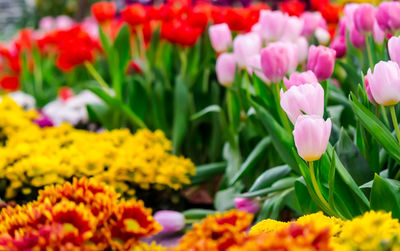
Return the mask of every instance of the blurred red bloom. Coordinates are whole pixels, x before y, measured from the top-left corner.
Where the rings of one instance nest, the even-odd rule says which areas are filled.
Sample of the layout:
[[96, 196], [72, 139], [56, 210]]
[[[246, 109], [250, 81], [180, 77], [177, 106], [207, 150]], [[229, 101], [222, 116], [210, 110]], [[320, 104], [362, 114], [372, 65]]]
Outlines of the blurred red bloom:
[[73, 90], [69, 87], [61, 87], [59, 91], [59, 95], [57, 96], [59, 96], [61, 100], [65, 102], [66, 101], [70, 98], [74, 96]]
[[161, 33], [161, 37], [171, 42], [171, 43], [175, 43], [184, 46], [193, 46], [197, 41], [202, 32], [202, 29], [188, 25], [189, 24], [181, 20], [174, 20], [176, 21], [163, 22], [162, 24]]
[[310, 0], [310, 4], [312, 9], [315, 10], [319, 10], [321, 6], [329, 4], [331, 2], [328, 0]]
[[125, 22], [132, 26], [135, 26], [143, 24], [148, 20], [148, 13], [145, 7], [140, 4], [132, 4], [134, 5], [130, 5], [123, 10], [121, 12], [122, 17]]
[[328, 23], [338, 23], [339, 19], [339, 16], [342, 10], [342, 6], [335, 4], [327, 3], [329, 4], [320, 5], [320, 6], [319, 10], [321, 14], [325, 19]]
[[110, 2], [102, 1], [92, 5], [91, 10], [92, 14], [99, 23], [101, 23], [113, 19], [116, 13], [116, 6], [114, 2]]
[[3, 90], [8, 91], [13, 91], [18, 90], [19, 86], [19, 79], [17, 76], [11, 75], [5, 75], [1, 77], [0, 81], [0, 85]]
[[288, 0], [290, 1], [285, 1], [281, 3], [280, 7], [281, 11], [287, 13], [291, 16], [299, 16], [305, 11], [306, 5], [305, 3], [298, 0]]
[[33, 46], [34, 39], [33, 38], [33, 30], [28, 28], [27, 29], [23, 29], [19, 31], [18, 36], [14, 39], [13, 43], [14, 45], [18, 51], [21, 51], [25, 49], [27, 50], [31, 50]]

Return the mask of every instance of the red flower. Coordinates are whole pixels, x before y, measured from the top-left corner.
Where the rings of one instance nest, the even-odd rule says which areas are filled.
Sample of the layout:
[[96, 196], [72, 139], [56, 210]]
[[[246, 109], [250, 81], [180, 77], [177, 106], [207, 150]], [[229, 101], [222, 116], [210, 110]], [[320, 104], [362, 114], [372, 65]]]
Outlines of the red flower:
[[236, 31], [249, 31], [254, 23], [253, 22], [255, 21], [248, 17], [250, 17], [250, 12], [248, 9], [240, 8], [228, 8], [226, 11], [225, 17], [225, 21], [229, 26], [231, 30]]
[[300, 16], [304, 11], [306, 7], [306, 5], [305, 3], [298, 0], [292, 0], [288, 1], [282, 2], [280, 8], [282, 11], [283, 12], [287, 13], [292, 16]]
[[171, 43], [175, 43], [184, 46], [193, 46], [197, 41], [202, 32], [202, 30], [203, 29], [190, 26], [189, 24], [181, 20], [179, 21], [175, 21], [165, 22], [162, 24], [161, 33], [162, 38], [163, 38], [171, 42]]
[[14, 41], [14, 45], [17, 49], [19, 51], [26, 49], [27, 50], [31, 50], [33, 46], [33, 40], [34, 42], [33, 35], [33, 30], [28, 28], [27, 29], [23, 29], [19, 31], [19, 33], [17, 37]]
[[91, 10], [92, 13], [96, 20], [100, 23], [113, 19], [116, 13], [116, 6], [114, 2], [110, 2], [102, 1], [92, 5]]
[[319, 10], [321, 6], [323, 6], [328, 4], [331, 2], [328, 0], [310, 0], [310, 4], [312, 9], [315, 10]]
[[74, 96], [73, 90], [69, 87], [61, 87], [59, 91], [59, 96], [61, 99], [61, 100], [65, 102], [66, 101], [70, 98]]
[[17, 76], [9, 75], [4, 75], [0, 80], [0, 85], [3, 90], [10, 91], [14, 91], [18, 89], [19, 87], [19, 79]]
[[339, 14], [340, 14], [342, 10], [342, 6], [329, 3], [328, 4], [322, 5], [321, 4], [319, 10], [321, 14], [325, 19], [328, 23], [338, 23], [339, 19]]
[[128, 23], [129, 25], [134, 26], [144, 24], [148, 19], [148, 13], [144, 6], [140, 4], [134, 4], [127, 7], [123, 10], [121, 12], [122, 17], [124, 21]]

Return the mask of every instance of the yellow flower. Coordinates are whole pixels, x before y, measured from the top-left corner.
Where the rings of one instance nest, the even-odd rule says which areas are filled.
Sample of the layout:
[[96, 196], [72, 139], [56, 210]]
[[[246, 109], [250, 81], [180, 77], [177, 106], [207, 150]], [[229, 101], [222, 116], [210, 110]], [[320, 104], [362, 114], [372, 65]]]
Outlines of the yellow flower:
[[258, 223], [251, 228], [250, 233], [252, 235], [257, 235], [261, 233], [268, 233], [278, 231], [288, 226], [291, 223], [276, 221], [277, 220], [267, 219]]

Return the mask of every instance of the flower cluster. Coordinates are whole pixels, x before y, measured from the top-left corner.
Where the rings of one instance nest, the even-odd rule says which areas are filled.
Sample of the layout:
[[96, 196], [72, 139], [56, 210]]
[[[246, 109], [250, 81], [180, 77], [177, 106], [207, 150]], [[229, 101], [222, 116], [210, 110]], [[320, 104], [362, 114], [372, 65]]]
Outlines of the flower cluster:
[[79, 180], [75, 178], [72, 183], [66, 183], [62, 186], [47, 186], [40, 194], [36, 200], [25, 205], [13, 207], [9, 206], [3, 209], [0, 214], [0, 249], [5, 250], [96, 250], [130, 250], [138, 246], [144, 250], [164, 250], [154, 245], [150, 246], [140, 242], [140, 239], [157, 233], [161, 228], [151, 216], [151, 210], [144, 207], [143, 202], [134, 200], [126, 201], [120, 201], [116, 191], [102, 183], [83, 178]]
[[31, 121], [38, 114], [31, 112], [25, 112], [9, 98], [4, 98], [0, 106], [0, 131], [5, 145], [0, 150], [1, 187], [2, 197], [9, 199], [19, 196], [24, 197], [34, 195], [36, 191], [46, 185], [55, 184], [61, 184], [75, 177], [92, 177], [96, 180], [102, 181], [116, 188], [118, 192], [128, 196], [133, 196], [136, 188], [147, 189], [151, 188], [160, 189], [170, 188], [179, 190], [184, 185], [190, 183], [189, 176], [194, 174], [195, 168], [191, 161], [182, 157], [178, 157], [171, 154], [171, 142], [167, 140], [161, 131], [140, 130], [133, 135], [127, 130], [116, 130], [98, 133], [74, 129], [71, 125], [63, 124], [58, 127], [51, 127], [41, 128]]

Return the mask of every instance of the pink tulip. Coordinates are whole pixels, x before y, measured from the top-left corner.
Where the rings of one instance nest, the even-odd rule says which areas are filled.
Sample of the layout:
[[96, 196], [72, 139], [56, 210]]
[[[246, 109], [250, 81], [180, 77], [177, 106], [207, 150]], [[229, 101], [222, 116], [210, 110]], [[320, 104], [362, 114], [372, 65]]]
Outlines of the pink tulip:
[[347, 46], [345, 37], [341, 36], [337, 37], [331, 42], [330, 48], [334, 49], [336, 52], [336, 58], [341, 58], [345, 56], [347, 50]]
[[306, 38], [302, 36], [300, 37], [299, 37], [295, 43], [295, 44], [297, 48], [298, 63], [302, 63], [306, 61], [308, 55], [308, 51], [309, 47], [308, 46], [308, 42]]
[[400, 69], [398, 64], [392, 61], [385, 62], [381, 61], [375, 65], [373, 73], [372, 74], [371, 69], [368, 70], [367, 75], [367, 79], [371, 92], [373, 98], [377, 103], [381, 105], [386, 106], [396, 105], [400, 100]]
[[247, 60], [252, 56], [260, 53], [262, 42], [259, 36], [255, 33], [249, 33], [245, 34], [241, 34], [237, 36], [234, 40], [233, 45], [233, 49], [236, 60], [240, 68], [242, 68], [246, 67]]
[[301, 16], [302, 21], [303, 19], [304, 24], [302, 32], [302, 36], [303, 35], [307, 37], [311, 36], [317, 28], [322, 28], [327, 29], [327, 25], [325, 20], [319, 12], [304, 12]]
[[268, 84], [270, 84], [270, 80], [265, 76], [261, 69], [261, 55], [259, 54], [255, 55], [254, 55], [249, 58], [247, 64], [247, 70], [250, 76], [252, 76], [253, 72], [265, 83]]
[[55, 22], [54, 18], [50, 16], [46, 16], [41, 19], [39, 23], [39, 29], [43, 31], [49, 31], [53, 30], [55, 26]]
[[260, 13], [259, 19], [259, 23], [261, 27], [262, 37], [267, 41], [275, 41], [279, 40], [282, 36], [286, 26], [288, 18], [288, 15], [281, 12], [282, 11], [261, 10]]
[[338, 27], [339, 25], [338, 31], [338, 35], [341, 36], [346, 37], [347, 27], [346, 22], [344, 18], [341, 18], [339, 21]]
[[373, 33], [374, 41], [379, 44], [383, 44], [385, 36], [385, 32], [381, 29], [376, 20], [375, 20], [373, 28]]
[[390, 59], [400, 65], [400, 36], [398, 37], [393, 36], [393, 37], [390, 38], [388, 42], [388, 52], [389, 50]]
[[348, 30], [354, 26], [354, 14], [357, 9], [358, 9], [359, 5], [360, 4], [353, 3], [349, 3], [351, 4], [346, 4], [344, 8], [344, 18], [346, 26]]
[[369, 83], [367, 75], [366, 77], [365, 75], [364, 80], [366, 91], [367, 96], [369, 100], [372, 104], [376, 105], [376, 102], [372, 95], [371, 89]]
[[55, 28], [63, 30], [70, 29], [75, 23], [73, 19], [68, 16], [64, 15], [60, 15], [62, 16], [58, 16], [55, 20]]
[[391, 1], [389, 2], [383, 2], [378, 6], [376, 14], [376, 18], [378, 23], [382, 30], [386, 32], [393, 32], [399, 29], [400, 29], [400, 3], [396, 1]]
[[185, 227], [185, 219], [184, 215], [179, 212], [167, 210], [162, 210], [155, 213], [154, 218], [162, 227], [162, 229], [161, 233], [172, 233], [180, 231]]
[[258, 212], [260, 207], [259, 203], [255, 200], [246, 198], [241, 198], [239, 197], [234, 199], [234, 203], [236, 208], [240, 211], [242, 211], [246, 212], [250, 214], [254, 214]]
[[286, 72], [290, 74], [294, 72], [295, 72], [299, 61], [298, 60], [298, 49], [297, 45], [289, 42], [284, 42], [285, 46], [286, 45], [289, 55], [289, 63], [288, 72]]
[[298, 86], [292, 86], [288, 91], [284, 92], [281, 89], [280, 98], [280, 103], [282, 108], [286, 113], [289, 118], [294, 125], [299, 116], [303, 114], [303, 112], [309, 115], [317, 115], [322, 117], [324, 112], [324, 91], [319, 83], [313, 83], [311, 84], [305, 84]]
[[261, 67], [264, 73], [267, 77], [269, 79], [274, 83], [278, 82], [288, 73], [291, 62], [290, 54], [291, 54], [290, 50], [286, 44], [281, 42], [278, 42], [270, 44], [265, 48], [261, 51]]
[[372, 32], [375, 19], [375, 9], [373, 5], [366, 3], [359, 5], [357, 9], [354, 12], [354, 24], [357, 30], [362, 33]]
[[288, 17], [287, 20], [286, 26], [282, 36], [282, 40], [291, 42], [295, 42], [300, 36], [303, 29], [304, 23], [304, 21], [303, 20], [298, 18], [299, 17], [292, 16], [294, 17]]
[[360, 49], [364, 48], [365, 44], [365, 36], [361, 33], [354, 27], [353, 26], [350, 30], [350, 41], [354, 47]]
[[316, 47], [317, 46], [312, 45], [309, 50], [307, 69], [313, 71], [319, 80], [325, 80], [329, 78], [332, 74], [334, 69], [335, 59], [336, 54], [335, 50], [328, 48], [324, 46], [320, 46]]
[[234, 54], [232, 53], [223, 53], [217, 58], [216, 65], [216, 70], [217, 78], [221, 85], [226, 86], [231, 86], [234, 80], [236, 69], [236, 58]]
[[216, 52], [221, 53], [226, 51], [231, 47], [232, 43], [232, 37], [231, 32], [228, 25], [226, 23], [222, 23], [220, 24], [216, 24], [209, 27], [209, 35], [212, 46]]
[[306, 161], [311, 162], [319, 159], [325, 153], [327, 146], [329, 142], [329, 138], [331, 133], [331, 120], [328, 118], [326, 122], [321, 116], [315, 115], [301, 115], [297, 119], [293, 133], [294, 137], [295, 144], [299, 155]]
[[296, 72], [295, 72], [291, 74], [289, 79], [288, 80], [285, 76], [284, 81], [284, 83], [286, 87], [288, 90], [293, 86], [298, 86], [306, 84], [314, 83], [318, 83], [318, 80], [315, 75], [312, 71], [307, 71], [305, 72], [300, 72], [302, 73]]

